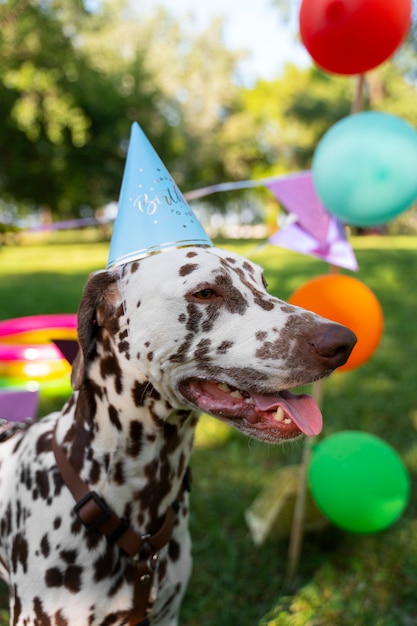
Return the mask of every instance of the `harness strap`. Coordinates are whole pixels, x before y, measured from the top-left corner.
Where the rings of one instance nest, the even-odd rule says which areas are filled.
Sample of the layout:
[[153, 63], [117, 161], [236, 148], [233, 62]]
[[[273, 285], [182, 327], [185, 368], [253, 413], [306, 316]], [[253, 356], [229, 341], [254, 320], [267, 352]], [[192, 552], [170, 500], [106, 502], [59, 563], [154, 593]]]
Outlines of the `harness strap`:
[[[134, 608], [129, 614], [129, 626], [148, 626], [149, 622], [146, 617], [147, 606], [155, 572], [158, 564], [158, 551], [169, 543], [175, 523], [176, 515], [178, 508], [178, 500], [170, 506], [158, 531], [152, 535], [140, 535], [131, 528], [127, 520], [119, 518], [108, 506], [106, 502], [81, 479], [74, 469], [62, 447], [56, 442], [56, 426], [52, 441], [53, 450], [58, 468], [65, 483], [72, 494], [76, 502], [73, 510], [88, 530], [96, 530], [105, 535], [109, 543], [116, 544], [129, 556], [135, 560], [137, 574], [134, 587]], [[188, 489], [188, 476], [187, 474], [179, 499], [184, 489]], [[139, 559], [139, 554], [143, 550], [146, 554], [145, 558]]]

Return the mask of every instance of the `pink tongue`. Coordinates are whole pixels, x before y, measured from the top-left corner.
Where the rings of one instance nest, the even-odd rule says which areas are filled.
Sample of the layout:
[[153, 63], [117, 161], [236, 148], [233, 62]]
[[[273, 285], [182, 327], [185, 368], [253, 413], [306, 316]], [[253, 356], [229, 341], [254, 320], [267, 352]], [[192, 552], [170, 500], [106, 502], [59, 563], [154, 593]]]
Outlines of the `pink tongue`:
[[276, 396], [252, 396], [257, 408], [264, 411], [281, 406], [285, 412], [305, 435], [314, 436], [320, 434], [323, 426], [323, 421], [321, 412], [318, 406], [311, 396], [305, 394], [295, 395], [288, 391], [284, 391]]

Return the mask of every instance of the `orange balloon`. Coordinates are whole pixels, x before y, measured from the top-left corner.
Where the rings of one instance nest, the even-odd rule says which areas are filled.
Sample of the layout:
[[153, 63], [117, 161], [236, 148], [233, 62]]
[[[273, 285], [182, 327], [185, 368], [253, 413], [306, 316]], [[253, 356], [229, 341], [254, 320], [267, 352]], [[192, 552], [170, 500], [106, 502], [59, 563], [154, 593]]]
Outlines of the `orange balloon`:
[[307, 282], [294, 292], [289, 300], [291, 304], [302, 307], [349, 328], [356, 334], [358, 341], [345, 365], [339, 367], [337, 371], [346, 371], [358, 367], [364, 363], [372, 356], [378, 345], [383, 331], [383, 313], [379, 302], [375, 295], [364, 283], [350, 276], [339, 274], [332, 274], [317, 277]]

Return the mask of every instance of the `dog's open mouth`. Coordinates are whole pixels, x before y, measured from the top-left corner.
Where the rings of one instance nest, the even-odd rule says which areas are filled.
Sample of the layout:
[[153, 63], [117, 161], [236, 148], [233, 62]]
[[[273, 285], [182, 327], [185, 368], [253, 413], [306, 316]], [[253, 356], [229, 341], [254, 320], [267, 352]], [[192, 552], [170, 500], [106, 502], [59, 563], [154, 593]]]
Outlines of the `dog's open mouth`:
[[180, 391], [184, 397], [203, 411], [225, 420], [240, 430], [258, 439], [271, 441], [276, 440], [291, 439], [303, 434], [310, 436], [318, 435], [322, 429], [322, 416], [319, 408], [311, 396], [304, 394], [296, 395], [287, 390], [274, 394], [263, 395], [250, 390], [243, 390], [232, 387], [222, 382], [197, 379], [190, 379], [180, 383]]

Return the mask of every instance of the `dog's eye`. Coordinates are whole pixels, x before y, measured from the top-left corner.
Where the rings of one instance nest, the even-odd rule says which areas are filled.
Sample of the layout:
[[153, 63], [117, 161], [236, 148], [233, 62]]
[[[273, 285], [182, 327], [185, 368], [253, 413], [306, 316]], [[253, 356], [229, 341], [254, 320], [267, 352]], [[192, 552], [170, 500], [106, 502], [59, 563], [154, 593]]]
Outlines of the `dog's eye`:
[[218, 297], [218, 295], [213, 289], [209, 288], [205, 288], [193, 294], [193, 297], [200, 300], [210, 300], [214, 299]]

